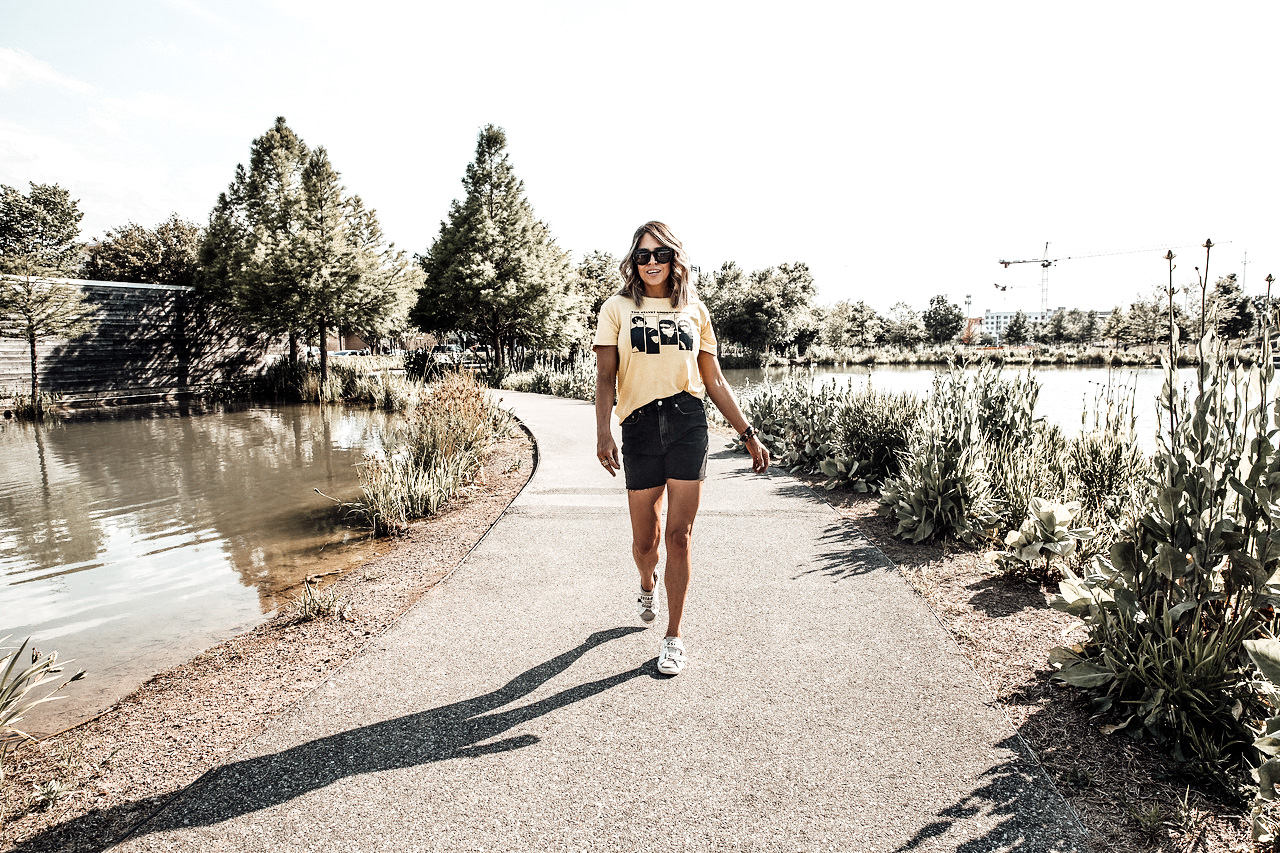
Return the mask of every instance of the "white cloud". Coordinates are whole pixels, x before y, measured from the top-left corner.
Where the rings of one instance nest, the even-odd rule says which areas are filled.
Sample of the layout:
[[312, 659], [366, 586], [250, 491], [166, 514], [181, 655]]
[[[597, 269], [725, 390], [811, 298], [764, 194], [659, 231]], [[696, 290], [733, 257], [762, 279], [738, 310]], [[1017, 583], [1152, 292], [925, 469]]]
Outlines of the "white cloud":
[[81, 94], [92, 94], [95, 90], [95, 86], [57, 71], [53, 66], [19, 49], [0, 47], [0, 89], [13, 88], [25, 83], [50, 86]]

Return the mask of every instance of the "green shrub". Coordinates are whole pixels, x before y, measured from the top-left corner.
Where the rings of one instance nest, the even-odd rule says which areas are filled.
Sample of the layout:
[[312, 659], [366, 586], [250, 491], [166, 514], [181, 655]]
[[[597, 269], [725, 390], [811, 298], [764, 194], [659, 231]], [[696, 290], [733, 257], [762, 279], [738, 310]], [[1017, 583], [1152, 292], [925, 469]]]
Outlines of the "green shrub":
[[1267, 716], [1267, 696], [1259, 692], [1242, 642], [1276, 632], [1275, 602], [1280, 601], [1280, 508], [1272, 497], [1280, 493], [1280, 455], [1275, 448], [1275, 415], [1269, 393], [1274, 375], [1268, 358], [1261, 369], [1243, 369], [1210, 332], [1198, 346], [1199, 363], [1194, 387], [1182, 390], [1172, 357], [1165, 359], [1165, 380], [1160, 399], [1161, 442], [1144, 481], [1145, 501], [1109, 551], [1080, 577], [1068, 572], [1053, 605], [1085, 619], [1089, 640], [1080, 647], [1055, 650], [1052, 660], [1062, 666], [1056, 678], [1089, 691], [1096, 711], [1116, 714], [1127, 731], [1152, 737], [1176, 756], [1230, 785], [1246, 756], [1251, 737], [1247, 722]]
[[995, 554], [996, 562], [1007, 575], [1026, 577], [1042, 582], [1050, 580], [1055, 574], [1054, 557], [1065, 561], [1075, 554], [1080, 543], [1093, 537], [1094, 531], [1074, 524], [1080, 513], [1081, 506], [1078, 501], [1058, 503], [1034, 496], [1027, 507], [1026, 518], [1020, 528], [1009, 532], [1003, 541], [1008, 550]]
[[988, 443], [982, 431], [978, 389], [958, 366], [936, 373], [930, 398], [901, 458], [899, 475], [886, 480], [881, 491], [880, 514], [898, 518], [895, 534], [919, 543], [939, 537], [953, 537], [974, 546], [986, 539], [997, 518], [988, 475]]
[[779, 466], [795, 473], [817, 473], [823, 459], [827, 458], [837, 437], [837, 413], [849, 403], [850, 391], [834, 382], [825, 383], [815, 388], [812, 373], [808, 373], [779, 382], [766, 382], [744, 391], [745, 415], [775, 455]]
[[886, 478], [897, 475], [900, 470], [900, 454], [907, 449], [909, 437], [919, 420], [922, 406], [915, 396], [906, 392], [895, 394], [882, 393], [869, 385], [846, 397], [835, 413], [834, 439], [825, 458], [820, 463], [820, 469], [828, 478], [827, 489], [845, 485], [859, 492], [878, 488]]
[[[52, 700], [57, 692], [67, 685], [84, 677], [86, 672], [81, 670], [41, 698], [31, 698], [32, 692], [57, 680], [56, 676], [62, 672], [56, 652], [43, 656], [33, 647], [30, 654], [30, 664], [24, 667], [19, 663], [30, 641], [30, 637], [17, 647], [0, 647], [0, 651], [9, 652], [0, 658], [0, 783], [4, 778], [3, 763], [5, 756], [20, 744], [34, 739], [17, 727], [26, 713], [41, 704]], [[1, 644], [8, 640], [7, 636], [0, 639]]]

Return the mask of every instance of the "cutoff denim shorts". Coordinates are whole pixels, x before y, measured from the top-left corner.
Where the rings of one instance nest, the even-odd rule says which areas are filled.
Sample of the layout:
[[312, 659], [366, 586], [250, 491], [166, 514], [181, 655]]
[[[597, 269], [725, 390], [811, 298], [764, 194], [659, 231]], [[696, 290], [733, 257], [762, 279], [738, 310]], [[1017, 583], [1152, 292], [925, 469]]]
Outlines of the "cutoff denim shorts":
[[705, 480], [708, 455], [708, 431], [704, 401], [688, 392], [681, 392], [670, 397], [652, 401], [638, 408], [622, 421], [622, 449], [625, 480], [627, 490], [642, 490], [665, 485], [668, 479], [696, 481]]

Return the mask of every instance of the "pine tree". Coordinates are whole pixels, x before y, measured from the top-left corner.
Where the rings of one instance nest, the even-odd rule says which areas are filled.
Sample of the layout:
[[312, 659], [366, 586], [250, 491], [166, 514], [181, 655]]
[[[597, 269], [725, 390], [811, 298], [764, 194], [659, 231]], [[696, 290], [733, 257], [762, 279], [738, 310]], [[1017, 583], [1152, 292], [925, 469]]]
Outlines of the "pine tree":
[[426, 254], [417, 258], [426, 277], [410, 318], [421, 330], [439, 333], [458, 331], [474, 335], [493, 347], [498, 371], [505, 370], [505, 349], [517, 345], [559, 348], [571, 339], [577, 318], [577, 301], [573, 295], [574, 274], [567, 254], [557, 246], [546, 224], [537, 219], [508, 160], [505, 131], [491, 124], [479, 132], [475, 160], [467, 167], [463, 182], [465, 197], [452, 203], [448, 220], [441, 223], [439, 234]]
[[1218, 335], [1227, 340], [1243, 338], [1253, 330], [1256, 324], [1252, 303], [1243, 295], [1235, 273], [1217, 279], [1210, 298], [1210, 316]]
[[1098, 337], [1099, 329], [1099, 319], [1097, 310], [1090, 310], [1085, 316], [1080, 328], [1079, 339], [1082, 344], [1089, 345]]
[[295, 231], [302, 206], [302, 174], [311, 153], [306, 145], [288, 125], [284, 117], [278, 117], [273, 127], [252, 142], [249, 169], [238, 163], [231, 185], [218, 198], [200, 247], [198, 285], [203, 294], [233, 309], [249, 327], [270, 334], [289, 334], [291, 359], [296, 359], [298, 337], [305, 336], [301, 306], [293, 293], [273, 286], [258, 251], [264, 246], [280, 245]]
[[314, 332], [319, 339], [322, 382], [327, 378], [327, 331], [335, 327], [353, 329], [373, 338], [403, 327], [410, 292], [421, 278], [404, 254], [385, 242], [375, 211], [366, 208], [358, 195], [348, 194], [324, 147], [311, 151], [280, 117], [273, 128], [253, 143], [249, 170], [238, 165], [235, 178], [214, 209], [201, 249], [201, 288], [231, 304], [255, 329], [274, 334], [289, 334], [291, 355], [296, 359], [296, 342]]
[[1027, 343], [1031, 340], [1032, 336], [1027, 317], [1024, 312], [1018, 311], [1010, 321], [1004, 332], [1003, 343], [1016, 346]]

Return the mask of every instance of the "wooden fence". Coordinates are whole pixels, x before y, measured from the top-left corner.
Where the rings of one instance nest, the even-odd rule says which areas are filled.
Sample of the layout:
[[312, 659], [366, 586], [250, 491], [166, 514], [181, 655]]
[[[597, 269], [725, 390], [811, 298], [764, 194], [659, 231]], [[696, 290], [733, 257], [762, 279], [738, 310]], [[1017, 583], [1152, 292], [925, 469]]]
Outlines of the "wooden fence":
[[[116, 404], [187, 395], [238, 379], [281, 352], [279, 348], [240, 332], [216, 309], [203, 303], [189, 288], [142, 284], [61, 279], [49, 279], [50, 284], [80, 288], [95, 307], [96, 329], [77, 340], [47, 339], [38, 343], [36, 355], [41, 389], [61, 397], [69, 405]], [[30, 363], [26, 340], [0, 337], [0, 398], [30, 390]], [[0, 276], [0, 287], [11, 276]]]

